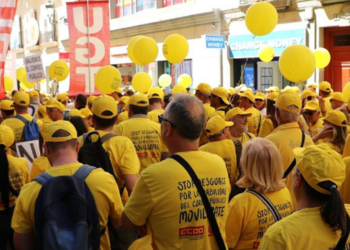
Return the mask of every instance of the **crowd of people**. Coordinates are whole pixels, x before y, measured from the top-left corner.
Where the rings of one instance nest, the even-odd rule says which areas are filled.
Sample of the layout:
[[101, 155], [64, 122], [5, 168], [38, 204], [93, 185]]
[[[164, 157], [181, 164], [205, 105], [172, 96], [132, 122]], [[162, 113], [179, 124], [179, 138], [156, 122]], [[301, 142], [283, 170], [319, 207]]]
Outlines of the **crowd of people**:
[[[118, 90], [110, 95], [90, 96], [79, 94], [71, 102], [68, 92], [48, 97], [37, 91], [14, 91], [9, 98], [0, 102], [1, 117], [0, 134], [0, 249], [207, 249], [304, 249], [350, 249], [349, 231], [350, 195], [350, 96], [347, 100], [342, 93], [334, 92], [328, 82], [308, 84], [304, 90], [289, 86], [280, 91], [275, 85], [263, 91], [254, 91], [244, 85], [234, 88], [212, 87], [206, 83], [199, 83], [192, 94], [184, 88], [178, 93], [166, 93], [157, 86], [144, 93]], [[41, 154], [21, 159], [18, 145], [29, 140], [36, 142]]]

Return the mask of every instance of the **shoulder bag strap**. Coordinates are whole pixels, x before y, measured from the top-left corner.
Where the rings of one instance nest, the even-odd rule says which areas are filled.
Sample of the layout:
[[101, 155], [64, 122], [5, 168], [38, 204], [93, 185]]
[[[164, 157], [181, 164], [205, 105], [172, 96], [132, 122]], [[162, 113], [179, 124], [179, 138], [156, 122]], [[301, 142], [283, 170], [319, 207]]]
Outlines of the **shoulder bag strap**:
[[101, 137], [101, 142], [102, 144], [108, 140], [109, 139], [115, 136], [117, 136], [117, 135], [113, 133], [109, 133]]
[[254, 190], [247, 190], [246, 192], [250, 193], [254, 195], [262, 201], [272, 214], [276, 222], [282, 219], [280, 215], [271, 201], [264, 195]]
[[261, 119], [262, 115], [259, 111], [260, 114], [259, 119], [259, 123], [257, 131], [257, 136], [258, 136], [260, 131], [261, 123], [262, 117]]
[[345, 235], [341, 237], [336, 246], [334, 249], [335, 250], [344, 250], [350, 233], [350, 219], [348, 213], [346, 213], [347, 227]]
[[251, 141], [252, 137], [248, 132], [245, 132], [249, 139], [250, 139]]
[[205, 209], [206, 213], [214, 234], [219, 250], [226, 250], [226, 247], [221, 234], [211, 206], [207, 196], [206, 195], [204, 189], [201, 184], [196, 174], [192, 168], [185, 159], [178, 155], [172, 155], [171, 158], [175, 160], [181, 165], [183, 166], [190, 176], [195, 184], [197, 189], [201, 196]]
[[16, 118], [20, 120], [24, 123], [27, 124], [29, 121], [20, 115], [16, 115], [12, 118]]
[[[283, 178], [284, 179], [286, 178], [295, 166], [296, 164], [296, 160], [294, 157], [294, 159], [290, 165], [284, 173]], [[301, 130], [302, 134], [302, 139], [300, 147], [303, 147], [304, 145], [305, 139], [305, 135], [304, 131]]]
[[[233, 140], [234, 146], [235, 146], [236, 160], [236, 164], [239, 175], [238, 176], [237, 181], [241, 178], [242, 174], [240, 163], [240, 160], [242, 152], [243, 147], [241, 142], [238, 140]], [[243, 188], [238, 187], [235, 183], [231, 188], [231, 191], [229, 197], [229, 201], [236, 195], [245, 191], [245, 189]]]

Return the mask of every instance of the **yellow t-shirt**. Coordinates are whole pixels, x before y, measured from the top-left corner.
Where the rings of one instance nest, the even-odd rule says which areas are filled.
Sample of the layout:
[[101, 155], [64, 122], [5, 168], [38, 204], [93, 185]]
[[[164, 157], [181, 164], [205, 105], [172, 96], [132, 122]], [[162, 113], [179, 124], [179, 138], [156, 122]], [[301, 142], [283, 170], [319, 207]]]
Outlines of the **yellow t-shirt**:
[[275, 128], [271, 119], [267, 118], [263, 120], [262, 123], [259, 133], [259, 135], [258, 136], [263, 138], [267, 136], [272, 133], [272, 132]]
[[41, 119], [42, 123], [44, 124], [53, 122], [51, 118], [47, 117], [45, 117]]
[[[18, 193], [24, 185], [30, 181], [29, 169], [27, 161], [23, 158], [18, 158], [11, 155], [7, 155], [8, 162], [9, 166], [9, 178], [10, 184]], [[14, 205], [16, 201], [16, 196], [12, 195], [9, 198], [9, 207], [15, 206]], [[2, 201], [1, 194], [0, 197], [0, 211], [6, 210], [5, 209], [5, 207]]]
[[159, 123], [158, 115], [163, 114], [164, 112], [164, 110], [162, 109], [156, 109], [154, 110], [153, 110], [149, 112], [148, 113], [147, 115], [150, 120], [155, 122]]
[[118, 124], [129, 119], [128, 115], [128, 111], [124, 111], [118, 115]]
[[[22, 137], [23, 129], [25, 125], [24, 122], [23, 122], [17, 118], [10, 118], [3, 121], [2, 124], [8, 126], [13, 130], [15, 137], [15, 142], [19, 142], [22, 141]], [[33, 118], [30, 114], [21, 114], [22, 118], [23, 117], [30, 122], [34, 119]], [[39, 127], [39, 129], [42, 125], [42, 121], [41, 121], [37, 119], [37, 123]]]
[[[228, 248], [237, 249], [253, 250], [258, 248], [262, 238], [267, 229], [273, 224], [275, 223], [274, 217], [264, 203], [254, 195], [247, 192], [245, 192], [236, 196], [230, 201], [229, 208], [229, 212], [226, 224], [226, 240]], [[289, 191], [286, 187], [276, 192], [266, 193], [264, 194], [274, 205], [282, 219], [292, 213], [292, 199]]]
[[345, 163], [346, 167], [345, 179], [342, 185], [339, 189], [341, 195], [345, 204], [350, 204], [350, 157], [347, 157], [343, 159]]
[[347, 137], [345, 145], [343, 151], [343, 158], [350, 156], [350, 133]]
[[323, 98], [325, 103], [325, 108], [326, 112], [325, 116], [332, 110], [332, 106], [331, 105], [330, 100], [332, 97], [333, 96], [328, 96], [330, 97]]
[[[100, 226], [101, 230], [107, 226], [108, 218], [109, 217], [120, 220], [123, 209], [123, 206], [119, 194], [118, 196], [119, 191], [114, 179], [110, 174], [105, 172], [101, 169], [97, 168], [96, 170], [93, 170], [85, 180], [95, 200], [96, 205], [99, 217]], [[15, 232], [22, 234], [25, 234], [33, 231], [34, 225], [34, 219], [35, 203], [42, 186], [38, 182], [34, 181], [23, 187], [17, 202], [13, 216], [11, 225]], [[80, 163], [74, 163], [50, 168], [47, 173], [55, 177], [65, 175], [72, 175], [83, 165]], [[110, 249], [108, 226], [106, 231], [101, 238], [100, 249], [105, 250]]]
[[225, 140], [212, 142], [207, 143], [207, 144], [200, 147], [199, 150], [207, 152], [218, 155], [219, 156], [225, 161], [227, 171], [231, 186], [233, 186], [237, 180], [239, 174], [238, 172], [236, 158], [235, 146], [232, 140], [226, 139]]
[[[208, 120], [215, 111], [215, 109], [209, 105], [211, 104], [209, 103], [205, 103], [203, 104], [206, 115], [206, 120]], [[209, 142], [209, 140], [206, 135], [205, 130], [205, 126], [202, 132], [200, 137], [199, 144], [200, 146], [204, 145]]]
[[[140, 164], [138, 159], [136, 153], [134, 146], [131, 141], [127, 138], [123, 136], [114, 136], [103, 143], [103, 147], [109, 152], [111, 163], [112, 164], [119, 189], [121, 189], [124, 185], [124, 180], [122, 175], [135, 175], [139, 174], [140, 168]], [[109, 133], [101, 130], [96, 130], [99, 134], [100, 138]], [[77, 138], [80, 143], [81, 148], [83, 144], [83, 136]]]
[[163, 144], [161, 140], [160, 133], [160, 124], [152, 121], [147, 118], [132, 118], [116, 126], [115, 133], [122, 135], [130, 139], [135, 146], [136, 152], [140, 161], [140, 171], [142, 171], [149, 166], [154, 163], [160, 162], [162, 153], [168, 152], [168, 150]]
[[243, 146], [249, 141], [254, 138], [255, 138], [255, 135], [252, 134], [248, 132], [244, 132], [246, 133], [243, 133], [241, 137], [234, 137], [231, 135], [230, 139], [233, 140], [237, 140], [241, 142], [242, 146]]
[[318, 120], [315, 124], [315, 125], [310, 124], [312, 123], [308, 123], [309, 129], [309, 134], [313, 137], [317, 135], [319, 133], [320, 133], [323, 128], [323, 120], [319, 119]]
[[[339, 239], [338, 233], [333, 231], [331, 227], [322, 220], [320, 212], [320, 207], [316, 207], [314, 208], [306, 208], [296, 211], [291, 215], [270, 227], [265, 234], [261, 243], [259, 249], [264, 250], [291, 250], [300, 249], [304, 250], [327, 249], [334, 249]], [[348, 212], [350, 211], [350, 205], [345, 205]], [[347, 247], [350, 246], [349, 238], [347, 242]]]
[[39, 175], [45, 172], [50, 168], [51, 168], [51, 165], [47, 157], [45, 156], [42, 156], [35, 158], [32, 164], [31, 179], [33, 179]]
[[[285, 172], [295, 158], [293, 151], [294, 148], [300, 147], [302, 140], [302, 133], [297, 122], [293, 122], [278, 126], [270, 135], [265, 138], [274, 143], [278, 149], [281, 155], [284, 169]], [[286, 186], [289, 190], [292, 195], [293, 201], [293, 205], [295, 206], [295, 202], [292, 189], [291, 180], [292, 172], [286, 177]], [[314, 145], [312, 140], [306, 133], [305, 135], [304, 148], [310, 145]]]
[[[141, 173], [130, 198], [125, 207], [124, 213], [131, 221], [134, 225], [141, 226], [147, 223], [150, 227], [152, 231], [153, 249], [180, 249], [184, 250], [201, 249], [217, 249], [217, 244], [210, 228], [210, 224], [205, 214], [205, 209], [202, 204], [202, 200], [195, 186], [186, 170], [181, 165], [171, 158], [169, 158], [161, 162], [154, 164], [146, 169]], [[203, 186], [213, 209], [224, 240], [225, 242], [225, 228], [228, 205], [228, 199], [230, 191], [230, 186], [224, 161], [218, 156], [200, 151], [178, 153], [192, 166]]]
[[259, 128], [259, 124], [260, 124], [260, 128], [264, 118], [264, 117], [260, 112], [260, 111], [253, 107], [246, 109], [246, 112], [252, 113], [252, 115], [248, 117], [247, 116], [248, 122], [248, 126], [247, 124], [248, 130], [248, 131], [256, 136], [257, 136]]
[[222, 107], [218, 107], [215, 111], [210, 114], [210, 117], [212, 117], [216, 115], [218, 115], [222, 117], [224, 119], [225, 119], [225, 115], [226, 115], [225, 111], [227, 107], [225, 106], [220, 106]]

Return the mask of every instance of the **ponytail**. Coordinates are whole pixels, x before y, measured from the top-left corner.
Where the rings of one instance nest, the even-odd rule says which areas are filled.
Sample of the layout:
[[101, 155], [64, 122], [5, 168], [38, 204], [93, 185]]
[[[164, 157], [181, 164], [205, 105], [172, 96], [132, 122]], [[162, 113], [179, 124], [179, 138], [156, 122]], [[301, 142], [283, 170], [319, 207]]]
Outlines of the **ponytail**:
[[4, 202], [5, 210], [8, 211], [9, 207], [9, 189], [10, 185], [9, 176], [9, 165], [6, 153], [5, 146], [1, 144], [0, 147], [0, 163], [1, 161], [0, 168], [0, 191], [2, 199], [3, 204]]

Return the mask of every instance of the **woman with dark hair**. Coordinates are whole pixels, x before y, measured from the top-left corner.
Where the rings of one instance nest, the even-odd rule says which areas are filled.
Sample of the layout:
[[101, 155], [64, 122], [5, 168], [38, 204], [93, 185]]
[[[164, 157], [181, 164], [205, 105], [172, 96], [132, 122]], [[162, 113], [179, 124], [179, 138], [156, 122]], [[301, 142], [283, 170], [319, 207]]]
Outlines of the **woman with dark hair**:
[[277, 98], [278, 94], [277, 92], [273, 92], [267, 97], [266, 102], [267, 102], [266, 107], [266, 120], [265, 118], [262, 122], [261, 128], [259, 132], [259, 137], [265, 137], [269, 135], [278, 125], [277, 121], [275, 117], [275, 106], [274, 106], [276, 98]]
[[267, 231], [263, 238], [259, 249], [288, 250], [300, 249], [304, 250], [325, 249], [332, 249], [339, 250], [347, 249], [350, 243], [348, 236], [350, 224], [348, 213], [350, 210], [350, 205], [345, 206], [338, 189], [342, 184], [345, 178], [345, 165], [340, 155], [333, 150], [326, 144], [308, 146], [305, 148], [297, 148], [293, 150], [296, 157], [296, 167], [292, 175], [293, 192], [295, 196], [297, 205], [297, 209], [293, 214], [271, 226]]
[[78, 137], [88, 132], [88, 130], [85, 123], [83, 118], [79, 116], [75, 116], [71, 117], [69, 121], [71, 122], [76, 129], [77, 131]]
[[14, 137], [13, 130], [9, 127], [4, 125], [0, 125], [0, 196], [0, 249], [13, 249], [13, 231], [11, 228], [11, 221], [16, 200], [22, 186], [30, 181], [28, 163], [24, 158], [18, 158], [11, 155], [10, 147], [14, 142]]

